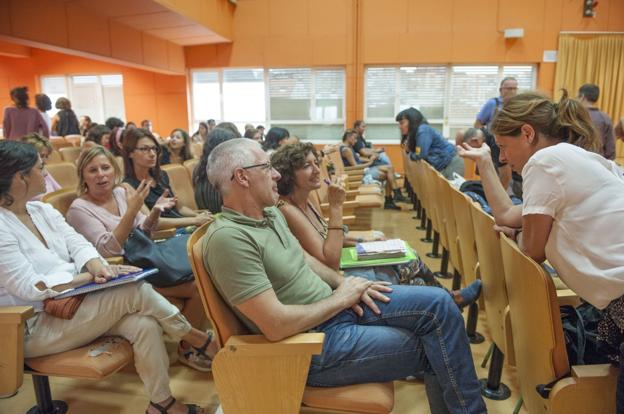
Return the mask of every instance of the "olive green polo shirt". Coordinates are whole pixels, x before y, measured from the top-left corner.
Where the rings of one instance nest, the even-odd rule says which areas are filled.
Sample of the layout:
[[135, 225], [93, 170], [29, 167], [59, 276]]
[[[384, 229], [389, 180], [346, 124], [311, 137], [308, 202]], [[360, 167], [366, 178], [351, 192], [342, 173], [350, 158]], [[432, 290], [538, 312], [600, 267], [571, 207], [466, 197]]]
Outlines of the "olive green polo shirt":
[[239, 312], [236, 306], [269, 289], [273, 289], [279, 301], [286, 305], [303, 305], [317, 302], [332, 295], [332, 288], [317, 275], [312, 270], [305, 261], [303, 250], [298, 241], [291, 233], [285, 219], [276, 206], [264, 209], [264, 219], [258, 220], [242, 215], [235, 211], [224, 207], [222, 212], [209, 227], [203, 241], [203, 258], [204, 264], [220, 294], [241, 320], [255, 333], [260, 333], [259, 329], [248, 319]]

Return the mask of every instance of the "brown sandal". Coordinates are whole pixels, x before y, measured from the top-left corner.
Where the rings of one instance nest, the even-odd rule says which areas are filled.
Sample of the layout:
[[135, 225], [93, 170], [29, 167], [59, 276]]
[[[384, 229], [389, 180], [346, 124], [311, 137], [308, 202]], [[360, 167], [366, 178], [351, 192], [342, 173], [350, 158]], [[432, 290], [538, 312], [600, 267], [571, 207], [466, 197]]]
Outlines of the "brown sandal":
[[[176, 399], [172, 397], [172, 399], [170, 403], [165, 406], [155, 403], [150, 401], [150, 405], [156, 409], [161, 413], [159, 414], [168, 414], [168, 410], [175, 404], [176, 400]], [[196, 405], [192, 404], [185, 404], [187, 408], [187, 414], [198, 414], [198, 410], [200, 407]], [[146, 414], [148, 414], [148, 412], [146, 409]]]

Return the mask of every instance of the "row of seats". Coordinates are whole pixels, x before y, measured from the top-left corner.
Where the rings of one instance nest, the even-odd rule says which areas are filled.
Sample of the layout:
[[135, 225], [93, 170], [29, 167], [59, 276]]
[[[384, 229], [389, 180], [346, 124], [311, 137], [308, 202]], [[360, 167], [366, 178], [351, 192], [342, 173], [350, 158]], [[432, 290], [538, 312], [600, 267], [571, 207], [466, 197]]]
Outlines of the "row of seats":
[[[614, 412], [616, 369], [610, 365], [569, 366], [559, 308], [563, 304], [577, 306], [580, 299], [558, 279], [550, 276], [543, 268], [521, 252], [515, 243], [494, 230], [494, 219], [466, 196], [453, 187], [448, 181], [426, 162], [405, 160], [406, 172], [413, 191], [414, 202], [422, 223], [433, 232], [433, 243], [439, 242], [443, 248], [442, 260], [446, 259], [454, 269], [454, 287], [480, 279], [483, 285], [482, 296], [484, 308], [493, 344], [488, 378], [482, 380], [482, 391], [484, 396], [495, 399], [502, 399], [509, 396], [509, 390], [500, 380], [504, 361], [516, 366], [524, 403], [530, 413]], [[468, 318], [467, 331], [475, 340], [476, 304]], [[555, 384], [547, 399], [536, 392], [537, 385]]]

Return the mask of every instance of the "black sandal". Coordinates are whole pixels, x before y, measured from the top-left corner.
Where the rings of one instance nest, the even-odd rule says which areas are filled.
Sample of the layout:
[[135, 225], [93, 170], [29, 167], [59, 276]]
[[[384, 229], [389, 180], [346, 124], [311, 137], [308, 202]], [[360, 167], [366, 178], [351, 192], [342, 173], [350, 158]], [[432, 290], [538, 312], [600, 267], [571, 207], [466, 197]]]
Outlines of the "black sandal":
[[[168, 410], [175, 404], [176, 400], [173, 396], [171, 402], [164, 407], [161, 405], [150, 401], [150, 405], [156, 409], [162, 414], [168, 414]], [[200, 407], [196, 405], [192, 404], [184, 404], [187, 408], [187, 414], [198, 414], [198, 410]], [[148, 414], [148, 412], [146, 409], [146, 414]]]
[[206, 351], [208, 347], [211, 343], [213, 339], [214, 335], [212, 331], [210, 329], [209, 331], [205, 333], [207, 334], [208, 338], [204, 344], [200, 347], [196, 347], [192, 346], [196, 353], [210, 360], [212, 360], [212, 359], [207, 353], [206, 355]]

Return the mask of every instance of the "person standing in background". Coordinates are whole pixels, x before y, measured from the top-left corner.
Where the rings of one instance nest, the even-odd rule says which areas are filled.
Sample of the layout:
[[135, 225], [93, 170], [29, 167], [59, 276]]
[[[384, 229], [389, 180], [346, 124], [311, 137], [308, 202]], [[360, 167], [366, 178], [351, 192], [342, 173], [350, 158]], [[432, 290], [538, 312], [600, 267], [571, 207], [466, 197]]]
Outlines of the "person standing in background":
[[477, 115], [474, 125], [475, 128], [489, 127], [489, 126], [493, 119], [495, 114], [501, 109], [504, 103], [517, 94], [518, 88], [518, 82], [516, 78], [512, 77], [504, 77], [500, 84], [499, 90], [500, 96], [488, 100], [483, 106]]
[[601, 141], [601, 153], [606, 159], [613, 160], [615, 157], [615, 137], [613, 124], [608, 114], [599, 110], [596, 105], [599, 97], [600, 91], [599, 87], [594, 84], [585, 84], [578, 90], [578, 99], [587, 110], [597, 131]]
[[[52, 104], [50, 99], [47, 95], [43, 94], [35, 94], [35, 100], [36, 106], [47, 125], [49, 130], [51, 130], [51, 119], [46, 112], [52, 109]], [[40, 130], [39, 133], [43, 133]]]
[[29, 96], [28, 95], [28, 88], [25, 86], [13, 88], [10, 92], [10, 96], [15, 106], [5, 108], [3, 122], [3, 134], [6, 139], [11, 140], [16, 140], [25, 135], [35, 132], [39, 132], [47, 138], [50, 134], [50, 130], [45, 120], [38, 109], [28, 107]]
[[79, 122], [77, 117], [71, 107], [71, 102], [66, 98], [62, 97], [57, 99], [55, 106], [59, 110], [56, 115], [52, 118], [52, 132], [57, 136], [76, 135], [80, 134]]

